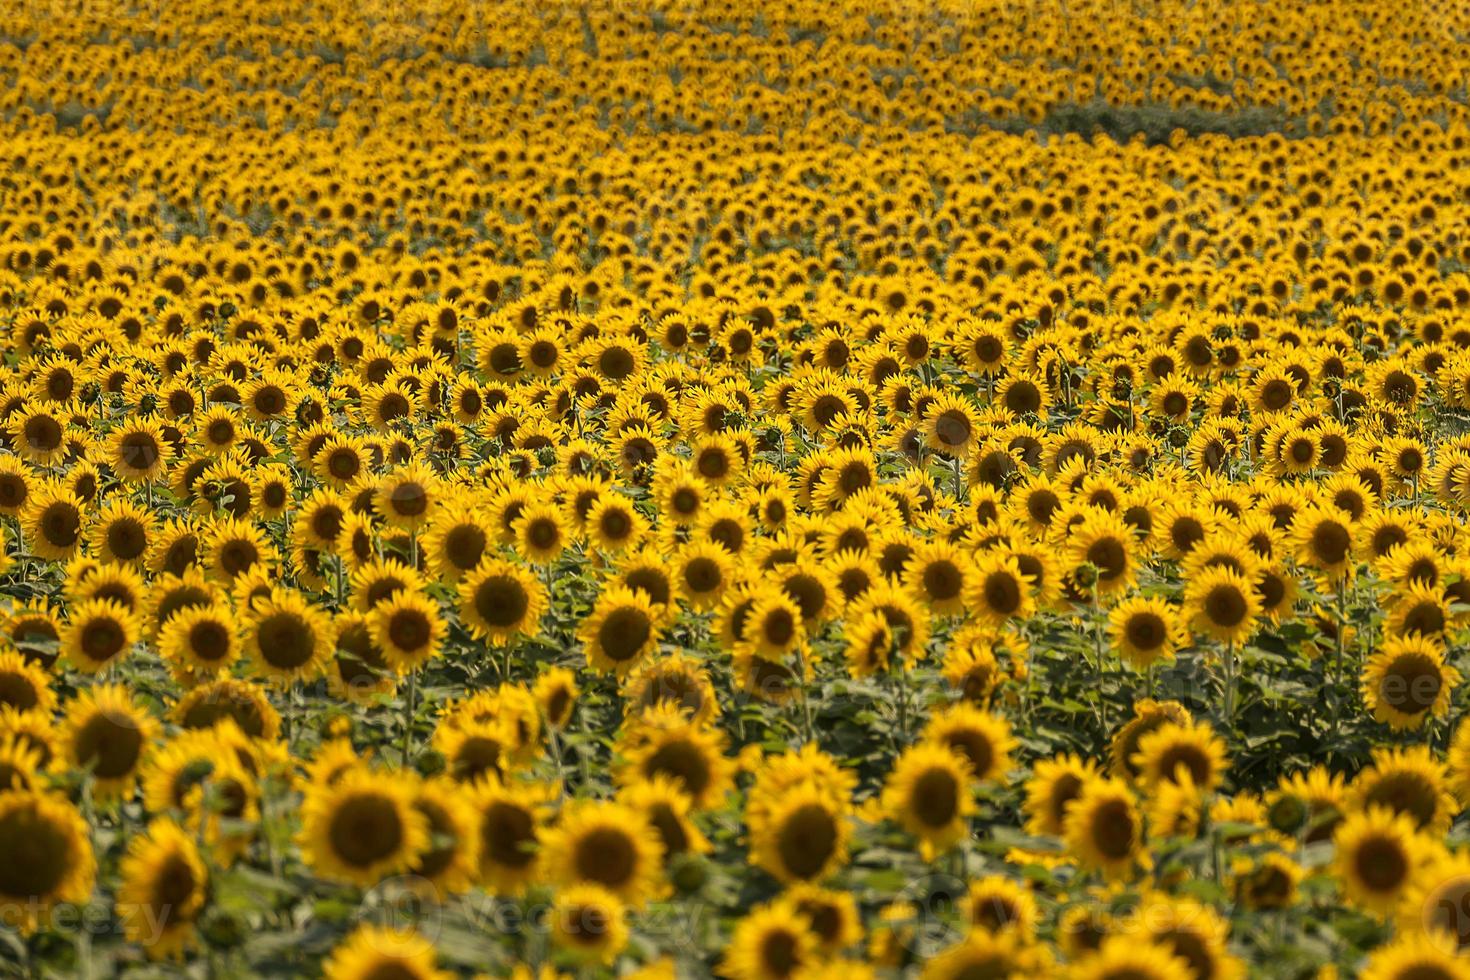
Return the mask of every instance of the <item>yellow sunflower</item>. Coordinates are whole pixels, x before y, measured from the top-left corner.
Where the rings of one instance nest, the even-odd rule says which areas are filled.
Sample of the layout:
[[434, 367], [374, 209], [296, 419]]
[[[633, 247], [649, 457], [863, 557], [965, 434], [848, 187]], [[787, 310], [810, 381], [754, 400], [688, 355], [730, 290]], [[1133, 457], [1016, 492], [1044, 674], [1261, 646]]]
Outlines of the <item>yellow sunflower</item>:
[[968, 833], [967, 818], [974, 810], [972, 791], [972, 775], [963, 756], [944, 745], [929, 743], [908, 748], [896, 761], [883, 790], [882, 807], [888, 817], [919, 838], [921, 852], [926, 860], [932, 860], [936, 854], [948, 850]]
[[429, 820], [414, 804], [414, 785], [403, 777], [358, 767], [345, 772], [334, 784], [310, 786], [301, 807], [301, 827], [297, 837], [305, 862], [318, 874], [369, 888], [385, 877], [406, 872], [430, 846]]
[[145, 833], [132, 837], [120, 866], [121, 880], [117, 894], [116, 908], [127, 940], [141, 945], [151, 958], [180, 957], [196, 940], [196, 923], [208, 895], [209, 875], [196, 845], [195, 837], [169, 818], [159, 818], [149, 824]]
[[601, 886], [632, 907], [641, 907], [662, 890], [662, 847], [658, 835], [642, 813], [622, 803], [610, 802], [577, 801], [564, 809], [554, 827], [545, 833], [542, 844], [544, 868], [549, 879], [560, 885], [587, 883]]

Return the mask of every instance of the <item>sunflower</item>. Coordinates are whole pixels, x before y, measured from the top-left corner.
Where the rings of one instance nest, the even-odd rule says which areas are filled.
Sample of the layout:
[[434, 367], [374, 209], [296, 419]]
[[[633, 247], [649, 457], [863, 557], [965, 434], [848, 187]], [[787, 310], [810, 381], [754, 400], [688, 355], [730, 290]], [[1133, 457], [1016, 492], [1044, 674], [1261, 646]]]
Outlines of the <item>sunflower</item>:
[[546, 588], [532, 575], [516, 563], [489, 557], [463, 579], [458, 590], [461, 616], [473, 634], [496, 646], [503, 646], [518, 634], [533, 636], [538, 632], [541, 617], [546, 607]]
[[430, 941], [414, 931], [366, 925], [359, 927], [335, 948], [322, 966], [323, 980], [381, 980], [387, 976], [397, 980], [449, 980], [453, 975], [437, 968], [435, 949]]
[[431, 518], [440, 494], [439, 480], [432, 470], [419, 463], [410, 463], [394, 470], [379, 481], [374, 499], [374, 510], [383, 519], [393, 526], [412, 531], [419, 529]]
[[912, 661], [925, 656], [931, 621], [917, 600], [910, 593], [885, 583], [876, 585], [850, 606], [847, 615], [850, 621], [861, 622], [872, 613], [884, 617], [894, 641], [892, 652], [898, 663], [905, 669], [912, 667]]
[[928, 405], [922, 423], [922, 429], [926, 444], [931, 449], [956, 459], [966, 459], [978, 442], [979, 427], [974, 407], [968, 400], [952, 392], [946, 392], [941, 394]]
[[184, 730], [164, 743], [150, 758], [142, 780], [143, 799], [147, 810], [156, 813], [196, 808], [201, 801], [199, 790], [202, 783], [216, 772], [238, 763], [238, 750], [247, 743], [243, 732], [228, 720], [211, 728]]
[[1387, 632], [1400, 635], [1417, 634], [1434, 639], [1440, 638], [1451, 625], [1454, 616], [1449, 598], [1442, 589], [1420, 581], [1412, 581], [1402, 588], [1393, 601], [1386, 624]]
[[[68, 582], [64, 593], [74, 607], [90, 601], [110, 601], [136, 617], [145, 604], [147, 591], [141, 573], [131, 565], [111, 564], [90, 565], [91, 559], [75, 560], [68, 568]], [[88, 563], [84, 568], [79, 562]]]
[[1364, 666], [1362, 690], [1365, 703], [1377, 721], [1386, 723], [1396, 731], [1418, 728], [1429, 718], [1443, 716], [1448, 710], [1451, 692], [1460, 679], [1459, 671], [1444, 663], [1444, 649], [1438, 641], [1416, 632], [1407, 635], [1389, 636]]
[[122, 605], [109, 599], [90, 599], [73, 606], [69, 620], [61, 634], [61, 649], [66, 657], [77, 669], [90, 674], [97, 673], [125, 656], [139, 639], [141, 629], [138, 617]]
[[272, 740], [279, 736], [282, 720], [261, 686], [243, 679], [222, 677], [201, 684], [184, 695], [173, 708], [172, 717], [184, 729], [211, 728], [226, 718], [232, 721], [253, 738]]
[[605, 551], [615, 552], [630, 548], [640, 543], [647, 532], [648, 522], [633, 506], [630, 500], [615, 494], [605, 494], [591, 507], [584, 526], [590, 544]]
[[1062, 836], [1068, 811], [1086, 785], [1100, 774], [1096, 763], [1075, 754], [1061, 754], [1051, 759], [1038, 761], [1026, 786], [1026, 797], [1023, 808], [1027, 816], [1027, 826], [1030, 832], [1037, 835]]
[[848, 621], [845, 626], [845, 643], [844, 656], [849, 674], [856, 679], [867, 677], [889, 670], [891, 655], [897, 651], [896, 641], [887, 619], [878, 612], [868, 612], [860, 619]]
[[72, 764], [91, 776], [94, 792], [99, 799], [129, 796], [142, 764], [156, 739], [160, 725], [148, 712], [135, 704], [126, 689], [120, 685], [97, 685], [82, 691], [68, 707], [64, 725], [63, 743]]
[[1032, 615], [1035, 609], [1033, 579], [1022, 571], [1020, 563], [1014, 555], [997, 550], [985, 553], [977, 558], [967, 578], [964, 596], [965, 604], [977, 622], [992, 628], [999, 628], [1012, 619], [1024, 619]]
[[513, 525], [516, 550], [530, 563], [544, 565], [551, 564], [561, 555], [568, 543], [568, 534], [563, 522], [561, 509], [550, 503], [530, 504], [520, 512]]
[[1188, 961], [1175, 953], [1170, 945], [1139, 940], [1131, 935], [1116, 935], [1104, 939], [1098, 951], [1081, 959], [1068, 974], [1070, 980], [1187, 980], [1194, 975]]
[[740, 642], [735, 645], [735, 652], [746, 657], [755, 656], [773, 662], [781, 662], [793, 654], [799, 655], [806, 649], [807, 639], [800, 607], [787, 593], [774, 588], [760, 588], [753, 596], [750, 607], [743, 620]]
[[857, 781], [855, 775], [809, 741], [800, 750], [790, 751], [761, 760], [747, 798], [746, 824], [757, 824], [766, 821], [785, 796], [803, 786], [814, 786], [824, 794], [833, 810], [847, 812]]
[[331, 786], [310, 786], [301, 807], [301, 827], [297, 838], [305, 861], [317, 874], [370, 888], [383, 878], [407, 871], [428, 849], [430, 842], [428, 818], [414, 806], [414, 785], [398, 775], [359, 768], [347, 771]]
[[161, 818], [150, 823], [145, 833], [132, 838], [120, 867], [121, 883], [118, 887], [116, 909], [127, 939], [142, 946], [151, 958], [178, 957], [194, 943], [196, 922], [205, 903], [209, 885], [209, 876], [193, 837], [173, 820]]
[[56, 697], [44, 668], [39, 664], [27, 659], [25, 655], [15, 650], [2, 650], [0, 654], [0, 706], [8, 707], [20, 712], [35, 711], [49, 716], [56, 703]]
[[256, 566], [273, 567], [277, 558], [276, 548], [263, 529], [250, 522], [228, 517], [216, 521], [211, 527], [207, 540], [208, 565], [217, 579], [230, 583]]
[[442, 777], [435, 777], [418, 782], [415, 788], [413, 806], [426, 819], [430, 842], [407, 871], [409, 876], [420, 881], [435, 894], [459, 895], [469, 891], [478, 872], [480, 838], [476, 831], [474, 809], [458, 784]]
[[1447, 767], [1426, 746], [1420, 745], [1398, 749], [1380, 748], [1373, 750], [1371, 766], [1361, 771], [1352, 783], [1351, 797], [1359, 807], [1382, 806], [1409, 817], [1417, 828], [1431, 834], [1443, 833], [1461, 808], [1448, 789]]
[[119, 477], [127, 481], [138, 482], [153, 480], [163, 472], [172, 453], [172, 447], [164, 437], [162, 429], [154, 422], [139, 420], [122, 424], [111, 433], [108, 439], [107, 460]]
[[655, 607], [644, 593], [619, 584], [613, 584], [604, 589], [597, 599], [590, 614], [584, 619], [576, 633], [583, 644], [589, 665], [599, 673], [613, 673], [621, 677], [656, 650], [660, 635], [661, 607]]
[[1120, 602], [1109, 611], [1108, 628], [1113, 648], [1124, 663], [1136, 670], [1145, 670], [1160, 662], [1173, 661], [1182, 631], [1177, 612], [1167, 600], [1158, 597], [1132, 596]]
[[1234, 980], [1245, 975], [1243, 964], [1228, 952], [1229, 924], [1211, 907], [1190, 899], [1150, 893], [1145, 895], [1136, 907], [1120, 924], [1123, 935], [1144, 935], [1150, 941], [1185, 961], [1194, 980]]
[[1373, 806], [1362, 812], [1348, 815], [1335, 831], [1333, 841], [1336, 853], [1334, 869], [1349, 900], [1372, 913], [1385, 914], [1394, 908], [1414, 882], [1430, 854], [1429, 841], [1421, 835], [1410, 818], [1383, 807]]
[[882, 808], [890, 818], [920, 839], [920, 850], [926, 861], [951, 847], [968, 833], [967, 819], [974, 809], [970, 769], [963, 756], [944, 745], [928, 743], [908, 748], [898, 759], [889, 775], [882, 794]]
[[11, 790], [26, 790], [39, 787], [46, 761], [42, 751], [25, 733], [10, 732], [0, 736], [0, 792]]
[[60, 639], [61, 629], [56, 617], [47, 607], [34, 601], [17, 605], [0, 619], [3, 624], [3, 638], [28, 662], [49, 671], [59, 658], [61, 651]]
[[323, 672], [332, 652], [335, 633], [329, 616], [320, 608], [307, 602], [297, 592], [277, 587], [265, 598], [256, 600], [250, 607], [245, 630], [245, 653], [257, 675], [284, 686], [299, 679], [309, 679]]
[[1155, 525], [1155, 537], [1167, 557], [1182, 561], [1198, 546], [1216, 533], [1219, 522], [1218, 512], [1211, 507], [1198, 505], [1188, 500], [1176, 500], [1164, 507]]
[[65, 417], [45, 407], [37, 407], [11, 415], [6, 427], [10, 435], [11, 446], [31, 463], [46, 466], [64, 456], [67, 438]]
[[1281, 776], [1276, 789], [1266, 796], [1266, 821], [1273, 830], [1294, 837], [1299, 835], [1307, 844], [1329, 839], [1340, 821], [1347, 803], [1347, 792], [1343, 777], [1318, 766], [1304, 772]]
[[616, 800], [642, 813], [657, 834], [663, 847], [663, 859], [666, 869], [685, 856], [709, 853], [713, 846], [692, 820], [692, 804], [680, 781], [664, 774], [659, 774], [650, 780], [638, 779], [620, 790]]
[[1218, 785], [1227, 766], [1225, 743], [1205, 722], [1168, 722], [1141, 736], [1137, 742], [1138, 748], [1131, 761], [1141, 783], [1151, 790], [1164, 782], [1178, 782], [1185, 776], [1203, 792], [1210, 792]]
[[481, 885], [492, 894], [500, 896], [517, 896], [541, 876], [541, 841], [548, 798], [547, 788], [527, 784], [511, 785], [494, 778], [477, 783], [468, 795], [478, 841], [479, 866], [478, 878]]
[[168, 619], [159, 637], [159, 654], [168, 663], [180, 666], [197, 675], [207, 675], [226, 671], [241, 656], [242, 646], [231, 613], [215, 604], [183, 607]]
[[706, 611], [717, 608], [735, 574], [735, 564], [729, 551], [720, 545], [710, 541], [692, 541], [682, 547], [674, 558], [673, 580], [681, 598], [696, 610]]
[[144, 624], [145, 634], [154, 637], [160, 635], [174, 617], [187, 610], [218, 605], [223, 601], [215, 586], [209, 582], [198, 568], [190, 566], [178, 574], [164, 573], [155, 578], [149, 590], [145, 607]]
[[8, 924], [28, 936], [45, 925], [50, 911], [58, 905], [82, 905], [91, 899], [96, 869], [89, 829], [79, 810], [63, 798], [40, 790], [16, 790], [0, 793], [0, 864], [7, 872], [0, 876], [0, 908]]
[[659, 836], [642, 813], [622, 803], [610, 802], [576, 801], [563, 810], [556, 825], [545, 833], [542, 846], [544, 866], [549, 879], [560, 885], [589, 883], [601, 886], [636, 909], [660, 891], [662, 852]]
[[189, 518], [176, 518], [166, 523], [153, 542], [147, 564], [152, 571], [162, 575], [183, 576], [186, 572], [201, 565], [202, 549], [200, 531]]
[[760, 811], [760, 820], [749, 822], [752, 862], [785, 884], [800, 882], [818, 882], [832, 875], [846, 860], [850, 830], [845, 813], [833, 806], [833, 801], [817, 787], [808, 785], [794, 790]]
[[1260, 611], [1260, 602], [1249, 580], [1227, 567], [1217, 566], [1202, 570], [1185, 584], [1184, 615], [1195, 629], [1219, 641], [1235, 644], [1243, 643], [1254, 631]]
[[1470, 965], [1453, 950], [1447, 950], [1431, 936], [1409, 934], [1398, 938], [1379, 947], [1370, 954], [1360, 974], [1360, 980], [1470, 980]]
[[1136, 560], [1136, 540], [1132, 530], [1117, 513], [1090, 507], [1082, 521], [1069, 534], [1066, 545], [1068, 562], [1076, 569], [1087, 565], [1095, 571], [1095, 588], [1100, 595], [1109, 595], [1126, 590], [1133, 583]]
[[67, 561], [75, 554], [82, 541], [82, 532], [85, 504], [69, 490], [48, 481], [30, 496], [21, 518], [21, 527], [26, 541], [37, 556], [54, 561]]
[[424, 583], [418, 571], [395, 558], [372, 558], [361, 565], [352, 573], [348, 586], [353, 607], [364, 613], [369, 613], [382, 603], [405, 591], [418, 592], [423, 591]]
[[1027, 645], [1014, 635], [1005, 635], [1003, 645], [983, 636], [956, 634], [945, 655], [943, 676], [965, 702], [983, 708], [989, 704], [993, 695], [1006, 676], [996, 655], [996, 648], [1002, 647], [1009, 652], [1011, 661], [1024, 665], [1029, 655]]
[[620, 781], [648, 780], [662, 775], [673, 779], [688, 796], [696, 810], [711, 807], [724, 799], [732, 788], [733, 768], [725, 754], [724, 735], [716, 729], [708, 728], [686, 714], [677, 702], [665, 701], [643, 711], [618, 743], [620, 753], [626, 761], [626, 767], [620, 771]]
[[388, 665], [401, 675], [416, 669], [438, 655], [448, 628], [440, 612], [438, 603], [421, 593], [404, 590], [375, 605], [370, 617], [370, 629], [374, 642]]
[[716, 693], [706, 670], [701, 662], [680, 653], [647, 660], [633, 669], [623, 683], [623, 695], [632, 716], [663, 704], [670, 704], [687, 713], [696, 725], [705, 725], [721, 711]]
[[535, 699], [540, 708], [543, 722], [551, 729], [559, 731], [567, 727], [575, 710], [579, 693], [574, 674], [566, 668], [554, 667], [544, 672], [537, 680], [533, 689]]
[[498, 718], [470, 719], [457, 724], [440, 723], [433, 736], [433, 745], [444, 758], [445, 771], [457, 782], [473, 784], [486, 779], [501, 778], [509, 764], [514, 737], [507, 719]]
[[591, 884], [579, 884], [559, 889], [550, 911], [552, 942], [579, 962], [611, 964], [627, 943], [626, 909], [617, 896], [603, 887]]
[[1038, 916], [1036, 901], [1029, 891], [1016, 882], [998, 875], [988, 875], [971, 883], [967, 893], [960, 902], [960, 918], [970, 928], [995, 934], [1013, 933], [1023, 942], [1029, 943], [1034, 937]]
[[371, 621], [367, 615], [356, 611], [345, 611], [338, 614], [334, 622], [336, 633], [335, 650], [328, 676], [329, 688], [336, 694], [353, 703], [369, 703], [378, 694], [392, 692], [396, 686], [395, 673], [389, 665], [381, 648], [373, 637]]
[[39, 481], [26, 464], [17, 457], [8, 454], [0, 458], [0, 514], [15, 516], [23, 513], [38, 485]]
[[317, 550], [329, 553], [336, 552], [349, 510], [349, 503], [345, 496], [331, 488], [318, 488], [302, 501], [294, 523], [293, 538]]
[[728, 946], [716, 972], [733, 980], [787, 980], [800, 974], [803, 967], [815, 963], [818, 958], [817, 940], [803, 918], [793, 915], [788, 903], [778, 902], [752, 908], [736, 925]]
[[1418, 933], [1426, 935], [1443, 949], [1463, 955], [1470, 941], [1464, 917], [1466, 909], [1470, 907], [1470, 855], [1463, 850], [1454, 851], [1430, 845], [1430, 856], [1396, 907], [1396, 926], [1400, 935]]
[[1115, 778], [1097, 777], [1085, 783], [1074, 801], [1067, 807], [1063, 827], [1064, 836], [1070, 853], [1085, 867], [1098, 870], [1112, 878], [1125, 873], [1139, 860], [1142, 841], [1142, 823], [1134, 797], [1125, 784]]
[[1289, 540], [1297, 559], [1302, 565], [1315, 570], [1327, 583], [1336, 583], [1351, 573], [1354, 563], [1354, 546], [1356, 533], [1353, 521], [1338, 508], [1313, 505], [1303, 509], [1292, 523]]
[[979, 782], [1004, 781], [1011, 767], [1011, 752], [1019, 745], [1012, 736], [1009, 723], [1002, 717], [962, 702], [935, 713], [925, 729], [922, 738], [947, 747], [962, 756], [968, 765], [970, 777]]
[[437, 511], [420, 542], [428, 559], [429, 566], [443, 582], [457, 583], [484, 560], [491, 545], [491, 538], [485, 527], [485, 518], [475, 507], [456, 501], [449, 501]]
[[1025, 942], [1012, 931], [996, 933], [981, 929], [972, 929], [962, 940], [941, 950], [926, 963], [921, 974], [922, 980], [965, 980], [972, 977], [1003, 978], [1018, 978], [1051, 975], [1055, 967], [1046, 948]]

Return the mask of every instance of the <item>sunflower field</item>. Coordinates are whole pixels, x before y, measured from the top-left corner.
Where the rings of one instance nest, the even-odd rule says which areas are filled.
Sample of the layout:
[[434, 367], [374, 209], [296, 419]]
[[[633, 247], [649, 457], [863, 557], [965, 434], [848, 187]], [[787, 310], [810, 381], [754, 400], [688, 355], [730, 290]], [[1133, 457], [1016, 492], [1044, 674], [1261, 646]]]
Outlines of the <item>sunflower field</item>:
[[28, 978], [847, 980], [1470, 979], [1470, 271], [1470, 6], [1458, 0], [645, 0], [7, 0], [0, 25], [0, 974]]

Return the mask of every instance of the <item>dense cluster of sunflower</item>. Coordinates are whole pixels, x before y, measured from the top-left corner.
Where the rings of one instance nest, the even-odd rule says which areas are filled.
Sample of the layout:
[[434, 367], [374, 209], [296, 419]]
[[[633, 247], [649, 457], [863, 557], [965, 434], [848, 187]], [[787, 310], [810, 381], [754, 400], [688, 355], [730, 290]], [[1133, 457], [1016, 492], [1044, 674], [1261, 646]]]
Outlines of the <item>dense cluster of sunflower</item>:
[[[29, 972], [318, 975], [338, 980], [438, 980], [449, 975], [791, 978], [1074, 976], [1094, 980], [1360, 975], [1384, 980], [1470, 978], [1469, 724], [1459, 724], [1470, 599], [1470, 47], [1465, 4], [1187, 2], [571, 4], [218, 0], [180, 5], [22, 0], [0, 29], [0, 958]], [[1166, 141], [1092, 139], [1090, 130], [1164, 119], [1181, 125]]]

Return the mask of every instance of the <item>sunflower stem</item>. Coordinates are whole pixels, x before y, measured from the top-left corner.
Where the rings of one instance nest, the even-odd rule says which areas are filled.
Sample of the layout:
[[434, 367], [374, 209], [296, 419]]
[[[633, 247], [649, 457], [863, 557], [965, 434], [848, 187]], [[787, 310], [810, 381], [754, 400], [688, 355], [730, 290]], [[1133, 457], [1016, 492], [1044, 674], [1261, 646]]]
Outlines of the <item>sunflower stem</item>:
[[1108, 731], [1108, 710], [1106, 694], [1104, 688], [1104, 653], [1103, 630], [1104, 619], [1101, 612], [1100, 594], [1096, 581], [1092, 590], [1094, 663], [1098, 687], [1098, 708], [1099, 722], [1104, 738]]
[[416, 707], [418, 669], [409, 670], [408, 681], [408, 689], [406, 694], [402, 736], [401, 767], [405, 771], [410, 768], [410, 758], [413, 726]]
[[804, 649], [802, 645], [798, 644], [797, 652], [798, 668], [800, 676], [800, 696], [803, 719], [803, 731], [805, 743], [810, 743], [815, 741], [813, 732], [814, 728], [807, 681], [807, 663]]
[[1227, 642], [1224, 665], [1225, 679], [1223, 716], [1227, 725], [1233, 721], [1236, 693], [1236, 671], [1235, 644], [1233, 639]]

